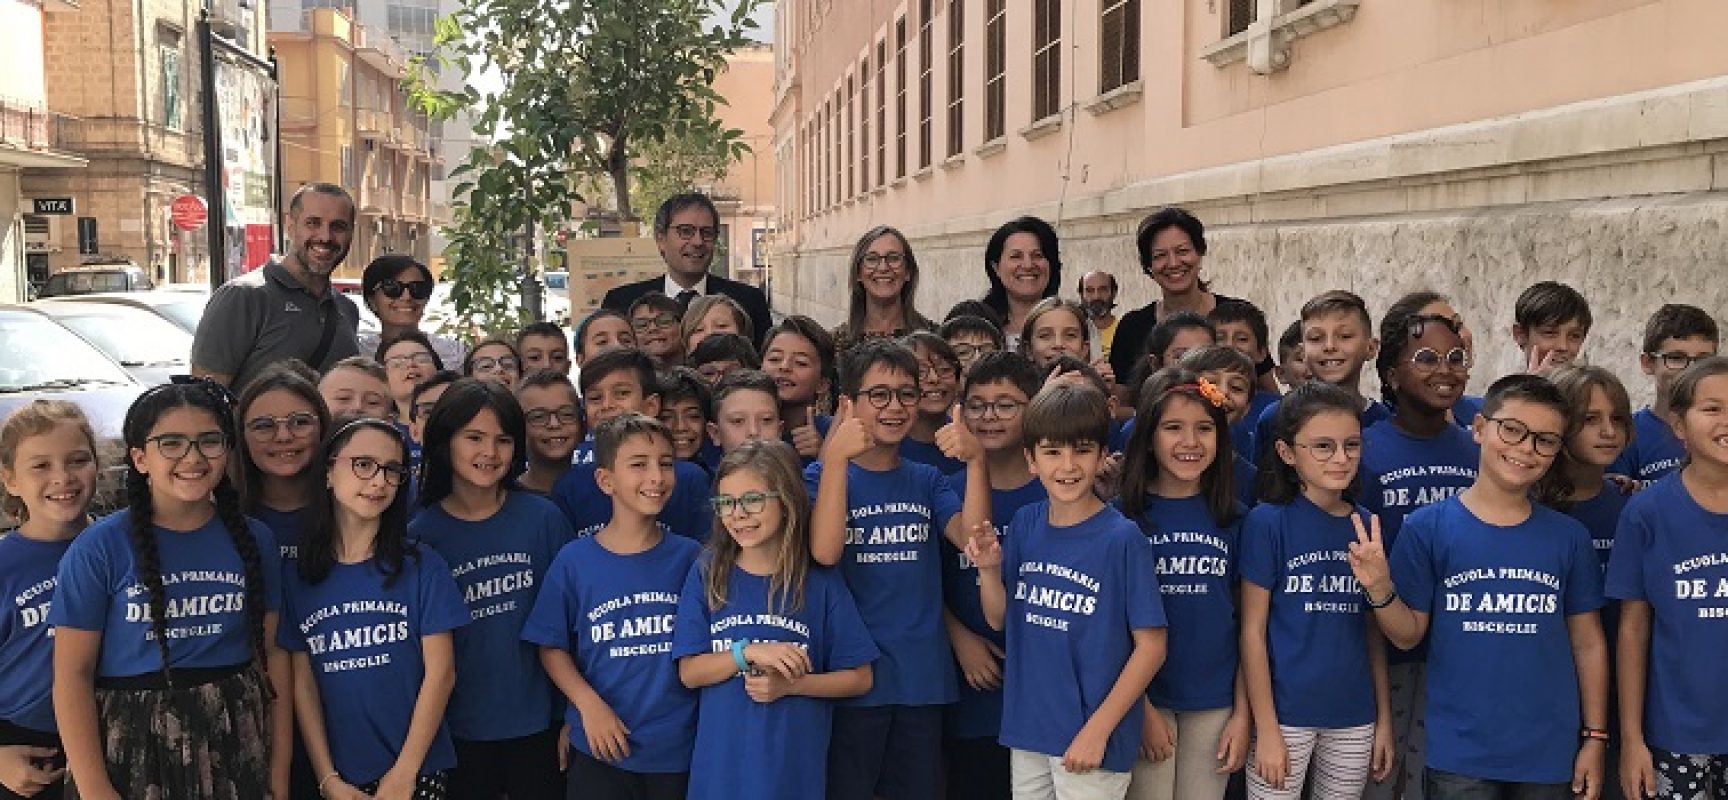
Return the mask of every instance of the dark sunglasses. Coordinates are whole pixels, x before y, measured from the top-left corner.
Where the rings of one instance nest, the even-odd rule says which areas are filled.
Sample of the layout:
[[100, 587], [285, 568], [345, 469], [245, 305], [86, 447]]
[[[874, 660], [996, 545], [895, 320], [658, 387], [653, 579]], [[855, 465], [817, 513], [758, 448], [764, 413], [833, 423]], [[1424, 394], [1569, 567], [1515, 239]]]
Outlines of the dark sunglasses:
[[433, 288], [433, 282], [423, 280], [403, 282], [393, 279], [386, 279], [378, 284], [377, 289], [390, 299], [399, 299], [405, 289], [414, 300], [425, 300], [429, 298]]

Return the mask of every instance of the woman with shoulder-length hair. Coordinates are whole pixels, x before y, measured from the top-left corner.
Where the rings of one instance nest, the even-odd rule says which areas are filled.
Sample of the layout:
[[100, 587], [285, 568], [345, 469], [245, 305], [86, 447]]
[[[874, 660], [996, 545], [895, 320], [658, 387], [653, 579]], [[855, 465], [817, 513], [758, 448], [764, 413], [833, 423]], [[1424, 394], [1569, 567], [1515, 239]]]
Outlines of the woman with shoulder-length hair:
[[1026, 319], [1033, 307], [1041, 300], [1055, 295], [1061, 283], [1061, 265], [1058, 235], [1050, 224], [1036, 217], [1024, 216], [1011, 221], [998, 228], [987, 243], [984, 260], [985, 275], [991, 286], [982, 301], [1004, 320], [1003, 329], [1009, 350], [1016, 347]]
[[919, 274], [916, 258], [906, 237], [896, 228], [884, 225], [871, 228], [858, 240], [850, 261], [850, 297], [847, 321], [832, 331], [838, 350], [843, 351], [865, 339], [883, 337], [898, 337], [914, 331], [934, 329], [934, 323], [918, 313], [914, 306]]

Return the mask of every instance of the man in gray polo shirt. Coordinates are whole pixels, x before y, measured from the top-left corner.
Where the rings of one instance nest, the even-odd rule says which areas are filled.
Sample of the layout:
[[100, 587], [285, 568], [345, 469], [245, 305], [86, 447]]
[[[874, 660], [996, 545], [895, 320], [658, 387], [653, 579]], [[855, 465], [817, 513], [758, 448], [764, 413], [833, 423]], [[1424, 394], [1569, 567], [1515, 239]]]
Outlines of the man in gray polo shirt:
[[352, 241], [356, 205], [347, 191], [333, 184], [311, 183], [294, 192], [285, 219], [289, 253], [229, 282], [213, 292], [198, 326], [192, 346], [191, 372], [223, 383], [238, 392], [265, 366], [291, 358], [299, 359], [322, 371], [341, 359], [357, 354], [358, 309], [353, 301], [330, 287], [330, 276], [347, 255]]

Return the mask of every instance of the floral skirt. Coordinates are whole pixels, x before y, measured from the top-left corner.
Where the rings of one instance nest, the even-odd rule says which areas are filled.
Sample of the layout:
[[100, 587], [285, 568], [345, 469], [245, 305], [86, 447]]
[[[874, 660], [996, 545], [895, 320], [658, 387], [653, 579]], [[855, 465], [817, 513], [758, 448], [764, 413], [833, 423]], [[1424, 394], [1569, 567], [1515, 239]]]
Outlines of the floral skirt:
[[96, 695], [108, 776], [118, 794], [127, 800], [258, 800], [269, 797], [270, 703], [274, 695], [264, 674], [255, 664], [212, 670], [175, 670], [175, 688], [153, 686], [154, 681], [98, 681]]

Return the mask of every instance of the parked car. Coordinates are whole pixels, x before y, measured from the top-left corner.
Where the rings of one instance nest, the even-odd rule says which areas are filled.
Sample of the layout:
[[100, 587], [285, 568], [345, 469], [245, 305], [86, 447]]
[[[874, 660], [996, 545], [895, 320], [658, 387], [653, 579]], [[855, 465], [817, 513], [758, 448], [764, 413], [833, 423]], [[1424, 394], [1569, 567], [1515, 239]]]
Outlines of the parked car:
[[66, 268], [51, 275], [38, 294], [40, 298], [108, 292], [139, 292], [151, 290], [153, 286], [149, 272], [128, 260], [101, 262], [88, 262], [75, 267]]
[[56, 298], [56, 302], [82, 302], [129, 306], [149, 311], [171, 322], [189, 333], [195, 333], [197, 326], [209, 297], [208, 289], [201, 291], [179, 290], [160, 290], [149, 292], [103, 293]]
[[[37, 398], [62, 399], [79, 405], [88, 417], [95, 433], [101, 470], [92, 511], [100, 515], [124, 506], [123, 482], [126, 453], [122, 437], [123, 417], [135, 398], [147, 388], [96, 347], [39, 312], [23, 306], [0, 306], [0, 417]], [[0, 519], [0, 524], [10, 528], [14, 521]]]
[[543, 310], [545, 319], [561, 326], [571, 326], [571, 306], [568, 283], [569, 275], [568, 271], [549, 271], [544, 274]]
[[171, 375], [187, 373], [193, 333], [148, 310], [134, 306], [109, 303], [78, 302], [51, 299], [33, 303], [31, 307], [45, 314], [93, 344], [143, 384], [152, 386], [168, 382]]

